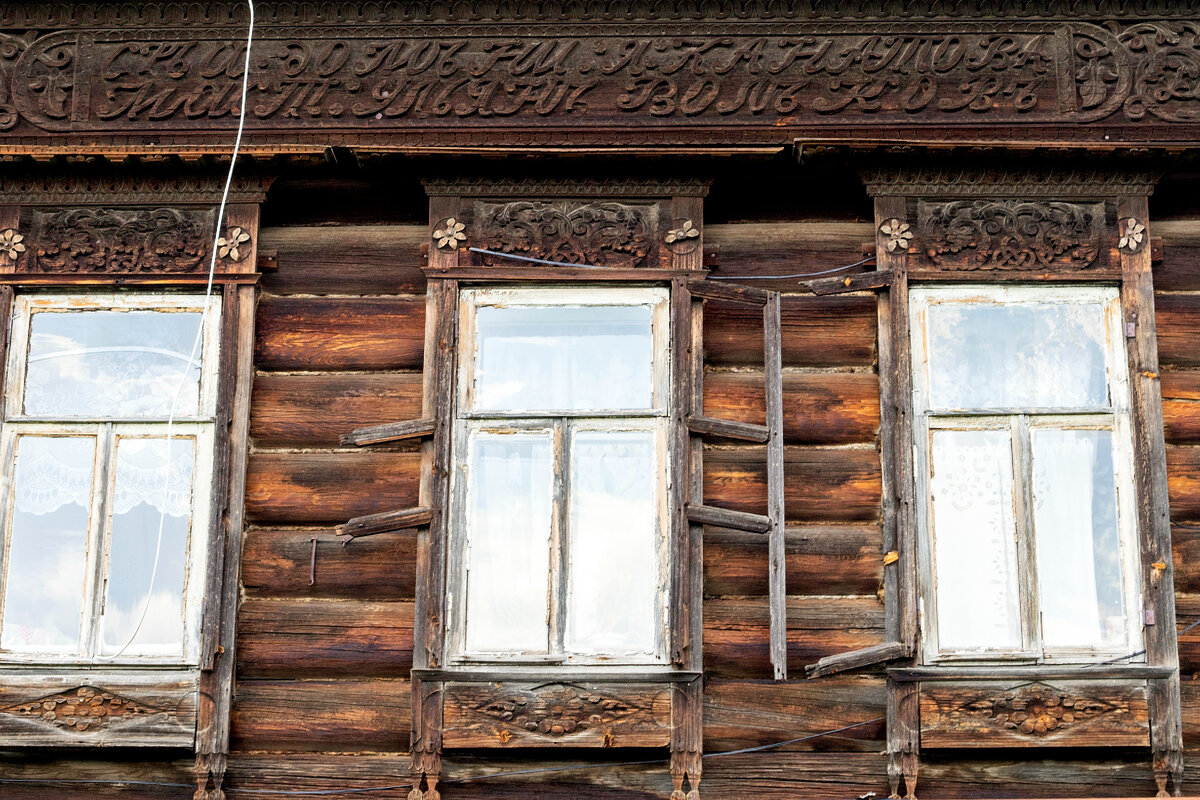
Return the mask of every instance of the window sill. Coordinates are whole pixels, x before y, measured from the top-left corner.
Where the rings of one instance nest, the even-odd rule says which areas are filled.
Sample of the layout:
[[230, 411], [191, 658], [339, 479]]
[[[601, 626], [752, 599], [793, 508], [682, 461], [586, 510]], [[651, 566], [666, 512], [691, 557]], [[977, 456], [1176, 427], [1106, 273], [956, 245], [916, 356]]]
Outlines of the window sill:
[[890, 679], [903, 682], [962, 680], [1005, 680], [1012, 679], [1035, 680], [1090, 679], [1102, 680], [1119, 679], [1140, 680], [1169, 677], [1177, 670], [1173, 667], [1138, 664], [1112, 664], [1095, 663], [1089, 664], [1051, 665], [997, 664], [985, 666], [947, 665], [890, 668], [886, 671]]

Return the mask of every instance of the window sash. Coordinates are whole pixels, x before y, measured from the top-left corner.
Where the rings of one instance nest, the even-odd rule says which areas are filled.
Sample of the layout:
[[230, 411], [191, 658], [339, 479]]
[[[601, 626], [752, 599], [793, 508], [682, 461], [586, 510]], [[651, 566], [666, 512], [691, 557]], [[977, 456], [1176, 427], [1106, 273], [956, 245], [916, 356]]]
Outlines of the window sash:
[[[913, 354], [914, 430], [913, 448], [919, 500], [916, 504], [921, 575], [921, 609], [925, 661], [994, 661], [1083, 663], [1130, 655], [1141, 647], [1140, 600], [1136, 578], [1138, 562], [1127, 368], [1120, 330], [1120, 310], [1117, 289], [1109, 287], [913, 287], [910, 296], [911, 345]], [[934, 302], [978, 302], [1034, 302], [1101, 303], [1105, 304], [1107, 382], [1111, 408], [998, 408], [930, 409], [928, 371], [930, 352], [923, 312]], [[1069, 647], [1046, 644], [1038, 580], [1052, 575], [1053, 565], [1038, 563], [1038, 533], [1034, 525], [1032, 437], [1035, 431], [1106, 430], [1112, 433], [1124, 618], [1124, 642], [1112, 647]], [[938, 571], [931, 476], [932, 436], [938, 431], [1007, 431], [1012, 457], [1013, 503], [1021, 647], [958, 650], [941, 645], [938, 621]]]
[[[17, 439], [21, 436], [94, 436], [96, 443], [92, 480], [92, 500], [88, 519], [79, 646], [75, 652], [0, 652], [0, 664], [52, 666], [195, 665], [199, 657], [201, 611], [211, 515], [211, 500], [221, 299], [194, 294], [142, 293], [45, 294], [17, 295], [13, 301], [9, 345], [6, 357], [4, 421], [0, 434], [0, 454], [7, 474], [12, 475]], [[167, 417], [150, 415], [107, 416], [95, 415], [53, 419], [23, 414], [23, 403], [34, 314], [103, 311], [166, 311], [201, 312], [208, 308], [195, 358], [200, 363], [197, 414], [176, 414], [171, 427], [172, 440], [193, 439], [195, 444], [188, 529], [185, 547], [180, 652], [172, 654], [143, 652], [132, 644], [120, 656], [99, 654], [99, 641], [111, 542], [112, 515], [117, 445], [122, 438], [166, 438]], [[10, 480], [0, 490], [0, 605], [3, 600], [13, 521], [14, 487]]]
[[[25, 436], [91, 436], [96, 441], [86, 545], [79, 647], [75, 652], [47, 651], [0, 651], [0, 663], [83, 665], [161, 664], [180, 665], [195, 663], [198, 656], [200, 616], [210, 514], [209, 491], [212, 480], [213, 425], [202, 423], [176, 423], [172, 429], [172, 441], [194, 440], [194, 461], [192, 468], [191, 506], [185, 550], [185, 580], [182, 590], [181, 651], [176, 655], [141, 653], [132, 645], [118, 657], [102, 655], [99, 644], [111, 544], [117, 449], [120, 439], [139, 438], [165, 439], [165, 425], [133, 423], [80, 423], [24, 422], [6, 424], [0, 439], [6, 473], [12, 476], [18, 438]], [[3, 529], [3, 553], [0, 557], [0, 626], [4, 625], [3, 590], [7, 576], [15, 500], [12, 481], [7, 482], [0, 519]]]
[[[506, 287], [465, 289], [460, 292], [457, 379], [451, 485], [450, 552], [461, 555], [451, 561], [447, 597], [447, 662], [453, 664], [489, 663], [523, 665], [555, 664], [574, 665], [660, 665], [668, 662], [669, 558], [670, 527], [668, 509], [667, 448], [669, 422], [670, 372], [668, 337], [669, 290], [659, 287], [590, 287], [552, 288]], [[653, 653], [569, 653], [564, 645], [570, 612], [568, 595], [571, 444], [573, 432], [647, 431], [654, 435], [657, 570], [655, 577], [654, 642]], [[634, 305], [651, 307], [652, 403], [646, 409], [522, 410], [472, 410], [473, 375], [475, 364], [475, 309], [482, 305], [569, 306], [607, 306]], [[472, 652], [467, 649], [469, 532], [466, 528], [470, 477], [465, 474], [470, 436], [480, 432], [503, 432], [548, 431], [552, 437], [553, 479], [547, 605], [547, 647], [544, 653]]]

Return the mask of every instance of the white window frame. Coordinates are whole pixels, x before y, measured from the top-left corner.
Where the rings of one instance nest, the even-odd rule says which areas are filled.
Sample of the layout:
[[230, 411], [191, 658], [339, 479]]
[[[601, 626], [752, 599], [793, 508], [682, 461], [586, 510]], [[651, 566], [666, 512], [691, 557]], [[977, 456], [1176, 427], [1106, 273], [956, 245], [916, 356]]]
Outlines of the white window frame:
[[[669, 664], [670, 556], [671, 522], [669, 508], [670, 485], [668, 439], [671, 416], [671, 357], [669, 343], [669, 288], [642, 286], [525, 287], [526, 286], [461, 288], [459, 295], [459, 325], [452, 441], [451, 508], [448, 537], [450, 558], [448, 567], [446, 663], [457, 666], [488, 664], [542, 666], [665, 666]], [[567, 474], [571, 434], [578, 431], [653, 431], [657, 447], [659, 567], [656, 601], [656, 641], [653, 654], [576, 654], [563, 651], [567, 608], [567, 524], [570, 502]], [[465, 519], [468, 485], [466, 462], [470, 437], [478, 432], [551, 431], [553, 435], [554, 504], [550, 551], [549, 610], [549, 653], [471, 652], [466, 649], [466, 594], [469, 540]], [[651, 306], [653, 384], [651, 407], [646, 410], [565, 410], [509, 411], [473, 410], [475, 315], [480, 306]]]
[[[1017, 286], [991, 285], [923, 285], [910, 288], [909, 304], [913, 381], [913, 446], [920, 583], [920, 613], [923, 663], [980, 662], [1087, 664], [1118, 658], [1131, 663], [1145, 658], [1131, 657], [1142, 648], [1141, 597], [1130, 396], [1119, 290], [1111, 286]], [[931, 409], [929, 398], [929, 348], [926, 338], [926, 310], [935, 303], [1099, 303], [1105, 308], [1107, 386], [1111, 405], [1103, 409], [1029, 408], [971, 409]], [[1030, 431], [1038, 428], [1112, 430], [1115, 480], [1125, 611], [1125, 642], [1115, 649], [1085, 648], [1047, 648], [1042, 641], [1038, 590], [1038, 565], [1031, 504], [1032, 466], [1028, 457]], [[1018, 649], [943, 650], [939, 644], [937, 618], [937, 574], [931, 528], [930, 449], [934, 430], [1010, 430], [1014, 444], [1013, 471], [1015, 502], [1016, 556], [1022, 647]]]
[[[199, 357], [201, 362], [198, 413], [176, 415], [171, 424], [171, 441], [194, 439], [195, 459], [192, 474], [192, 511], [187, 542], [182, 628], [182, 652], [177, 655], [137, 654], [105, 655], [97, 652], [111, 531], [111, 508], [116, 450], [119, 438], [161, 438], [166, 435], [167, 417], [71, 415], [53, 419], [23, 414], [22, 406], [32, 318], [35, 313], [67, 313], [97, 311], [173, 311], [197, 313], [204, 311], [205, 297], [192, 294], [103, 293], [99, 294], [18, 294], [14, 299], [5, 375], [4, 420], [0, 438], [5, 474], [11, 476], [19, 436], [96, 436], [91, 507], [89, 513], [80, 650], [76, 654], [0, 651], [0, 665], [56, 667], [195, 666], [199, 659], [201, 618], [210, 527], [221, 303], [219, 297], [209, 297]], [[11, 480], [0, 487], [0, 604], [3, 598], [14, 497]]]

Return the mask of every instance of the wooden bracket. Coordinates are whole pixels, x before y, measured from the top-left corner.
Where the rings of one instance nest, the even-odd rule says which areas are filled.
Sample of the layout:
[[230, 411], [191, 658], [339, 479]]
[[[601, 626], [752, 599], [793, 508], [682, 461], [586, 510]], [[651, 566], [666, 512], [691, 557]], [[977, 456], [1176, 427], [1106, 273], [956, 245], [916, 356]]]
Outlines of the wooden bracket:
[[879, 270], [838, 277], [824, 278], [803, 282], [815, 294], [821, 296], [861, 291], [876, 290], [890, 288], [893, 275], [890, 270]]
[[225, 800], [225, 795], [222, 787], [226, 770], [227, 758], [225, 753], [196, 753], [194, 771], [197, 784], [197, 788], [193, 796], [193, 800]]
[[407, 509], [385, 512], [354, 518], [336, 528], [336, 532], [340, 535], [348, 536], [351, 540], [355, 538], [428, 525], [433, 517], [433, 509], [428, 507], [417, 507]]
[[343, 434], [340, 438], [340, 442], [344, 445], [363, 446], [416, 438], [422, 438], [433, 434], [436, 424], [434, 419], [418, 419], [413, 420], [375, 425], [357, 429], [348, 434]]
[[811, 679], [835, 674], [904, 658], [910, 655], [906, 647], [900, 642], [886, 642], [878, 645], [825, 657], [814, 664], [805, 666], [807, 677]]

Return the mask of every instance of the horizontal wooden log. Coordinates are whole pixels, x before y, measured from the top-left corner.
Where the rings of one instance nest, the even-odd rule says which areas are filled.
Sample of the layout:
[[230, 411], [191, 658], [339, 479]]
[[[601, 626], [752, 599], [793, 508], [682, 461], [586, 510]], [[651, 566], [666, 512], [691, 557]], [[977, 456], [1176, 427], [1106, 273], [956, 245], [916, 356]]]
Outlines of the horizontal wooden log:
[[[260, 528], [250, 528], [246, 536], [242, 564], [242, 582], [248, 594], [263, 596], [314, 597], [358, 599], [413, 599], [416, 552], [416, 531], [409, 530], [369, 537], [348, 544], [331, 529], [300, 530]], [[311, 540], [318, 538], [314, 583], [309, 584], [312, 546]]]
[[[1200, 675], [1183, 675], [1181, 679], [1181, 716], [1183, 728], [1183, 741], [1186, 748], [1200, 748]], [[1193, 776], [1192, 780], [1200, 787], [1200, 776]]]
[[[789, 671], [803, 675], [803, 667], [825, 656], [878, 644], [883, 641], [883, 605], [875, 598], [825, 598], [789, 597], [787, 601], [788, 615], [787, 645]], [[766, 598], [722, 598], [706, 600], [704, 604], [704, 666], [713, 676], [764, 679], [772, 675], [769, 653], [769, 616]]]
[[[875, 270], [865, 265], [853, 271], [849, 271], [842, 276], [835, 276], [819, 278], [814, 280], [806, 281], [806, 286], [816, 294], [821, 296], [882, 289], [892, 286], [893, 274], [890, 269]], [[868, 271], [856, 271], [864, 268]]]
[[420, 454], [415, 452], [318, 452], [314, 453], [254, 453], [249, 460], [246, 495], [246, 513], [251, 521], [285, 524], [340, 523], [351, 518], [416, 504], [419, 480]]
[[1195, 346], [1200, 339], [1200, 293], [1194, 294], [1160, 294], [1155, 297], [1155, 309], [1160, 363], [1165, 366], [1188, 367], [1200, 366], [1200, 347]]
[[1162, 406], [1165, 438], [1168, 444], [1200, 444], [1200, 371], [1163, 370], [1161, 377]]
[[1153, 274], [1154, 287], [1158, 291], [1200, 291], [1200, 219], [1183, 219], [1166, 221], [1151, 221], [1151, 228], [1154, 235], [1163, 237], [1163, 262], [1154, 265]]
[[841, 673], [886, 663], [906, 656], [906, 647], [899, 642], [890, 641], [866, 648], [825, 657], [813, 664], [805, 667], [806, 674], [809, 679], [817, 679]]
[[265, 291], [275, 294], [344, 294], [349, 287], [358, 294], [418, 294], [424, 292], [426, 283], [422, 268], [421, 245], [430, 241], [427, 225], [294, 225], [261, 229], [259, 248], [276, 251], [277, 269], [264, 273], [261, 285]]
[[231, 745], [232, 749], [299, 751], [377, 751], [394, 752], [408, 747], [410, 726], [411, 688], [407, 680], [352, 681], [348, 680], [246, 680], [238, 683], [231, 715]]
[[[919, 788], [922, 798], [1010, 798], [1153, 797], [1156, 788], [1144, 751], [1095, 751], [1064, 758], [1039, 758], [1036, 752], [1007, 751], [1002, 759], [990, 754], [930, 750], [922, 754]], [[457, 800], [515, 800], [532, 796], [549, 800], [596, 800], [619, 796], [624, 800], [662, 800], [672, 789], [665, 763], [630, 765], [606, 763], [623, 760], [620, 753], [566, 753], [556, 758], [541, 751], [534, 759], [524, 754], [489, 751], [484, 753], [446, 752], [442, 788]], [[874, 792], [877, 797], [887, 796], [886, 759], [877, 752], [788, 752], [767, 751], [705, 759], [700, 796], [752, 800], [776, 800], [795, 797], [848, 798]], [[228, 800], [252, 800], [263, 797], [241, 789], [322, 790], [379, 787], [400, 784], [408, 775], [407, 753], [234, 753], [230, 756], [226, 787]], [[1185, 751], [1185, 795], [1195, 795], [1200, 785], [1200, 750]], [[403, 800], [407, 793], [375, 792], [369, 796]], [[334, 800], [356, 800], [360, 794], [323, 795]], [[579, 768], [549, 772], [524, 772], [558, 766]], [[46, 795], [29, 793], [21, 797], [42, 799]], [[95, 796], [72, 793], [69, 800]]]
[[1145, 687], [1080, 681], [1054, 681], [1013, 687], [1012, 683], [922, 683], [920, 687], [920, 717], [921, 743], [924, 748], [1051, 747], [1146, 747], [1149, 743], [1149, 714]]
[[770, 531], [772, 526], [771, 518], [758, 514], [754, 514], [709, 506], [687, 506], [687, 515], [690, 522], [697, 524], [710, 525], [729, 529], [761, 534]]
[[412, 663], [413, 606], [411, 602], [374, 602], [339, 600], [306, 600], [248, 599], [240, 606], [238, 621], [238, 673], [240, 679], [259, 677], [302, 678], [347, 676], [405, 678]]
[[1200, 520], [1200, 445], [1186, 447], [1168, 447], [1166, 453], [1168, 480], [1168, 491], [1171, 517], [1173, 521]]
[[319, 448], [338, 446], [340, 434], [384, 420], [412, 418], [420, 414], [423, 377], [418, 373], [364, 374], [276, 375], [267, 373], [256, 375], [252, 397], [250, 434], [257, 447]]
[[432, 419], [414, 419], [400, 422], [393, 422], [359, 428], [340, 437], [340, 443], [344, 445], [365, 446], [390, 442], [422, 438], [431, 435], [437, 423]]
[[759, 443], [766, 443], [770, 437], [770, 430], [766, 425], [704, 416], [689, 416], [686, 421], [689, 431], [700, 435]]
[[1172, 529], [1173, 566], [1176, 593], [1200, 593], [1200, 522], [1174, 523]]
[[[0, 750], [0, 796], [7, 800], [93, 800], [97, 798], [118, 798], [122, 800], [192, 800], [195, 789], [194, 758], [189, 750], [183, 748], [143, 751], [121, 751], [108, 748], [94, 748], [87, 750], [53, 748]], [[70, 781], [89, 781], [95, 783], [74, 783]]]
[[428, 525], [434, 516], [434, 509], [427, 507], [416, 507], [364, 516], [355, 518], [340, 526], [336, 530], [339, 535], [355, 538], [399, 531]]
[[[863, 259], [863, 243], [875, 242], [876, 234], [873, 224], [858, 222], [755, 222], [708, 224], [704, 232], [705, 244], [719, 249], [719, 266], [712, 271], [714, 276], [749, 276], [788, 275], [823, 271], [855, 263]], [[799, 291], [803, 277], [779, 280], [754, 280], [753, 285], [760, 288], [790, 291]]]
[[380, 298], [376, 297], [337, 298], [264, 296], [257, 307], [255, 365], [262, 370], [361, 370], [420, 369], [423, 359], [425, 301], [423, 297]]
[[704, 745], [706, 753], [764, 745], [809, 736], [859, 723], [868, 723], [835, 734], [788, 745], [780, 750], [762, 753], [800, 751], [879, 751], [885, 736], [886, 723], [878, 718], [886, 716], [886, 684], [880, 677], [837, 676], [817, 681], [795, 681], [711, 680], [706, 683], [704, 694]]
[[[882, 579], [881, 531], [876, 525], [855, 526], [788, 526], [785, 531], [785, 545], [787, 593], [793, 595], [873, 594], [879, 589]], [[766, 595], [768, 590], [768, 559], [766, 538], [759, 534], [740, 533], [710, 528], [704, 532], [704, 591], [707, 596]]]
[[[882, 489], [878, 453], [872, 449], [790, 448], [785, 449], [785, 510], [788, 521], [807, 522], [850, 522], [877, 519]], [[707, 451], [704, 460], [704, 503], [762, 515], [766, 510], [765, 448], [748, 446], [736, 449]]]
[[[873, 442], [879, 428], [879, 387], [877, 375], [869, 373], [784, 373], [783, 381], [784, 440], [790, 444], [843, 444]], [[765, 417], [763, 372], [708, 372], [704, 377], [704, 409], [707, 416], [761, 423]]]
[[[867, 366], [873, 363], [876, 331], [876, 298], [856, 296], [819, 297], [791, 295], [783, 298], [781, 315], [783, 367]], [[762, 314], [757, 308], [713, 301], [706, 304], [703, 331], [706, 363], [724, 366], [759, 366], [763, 364]]]

